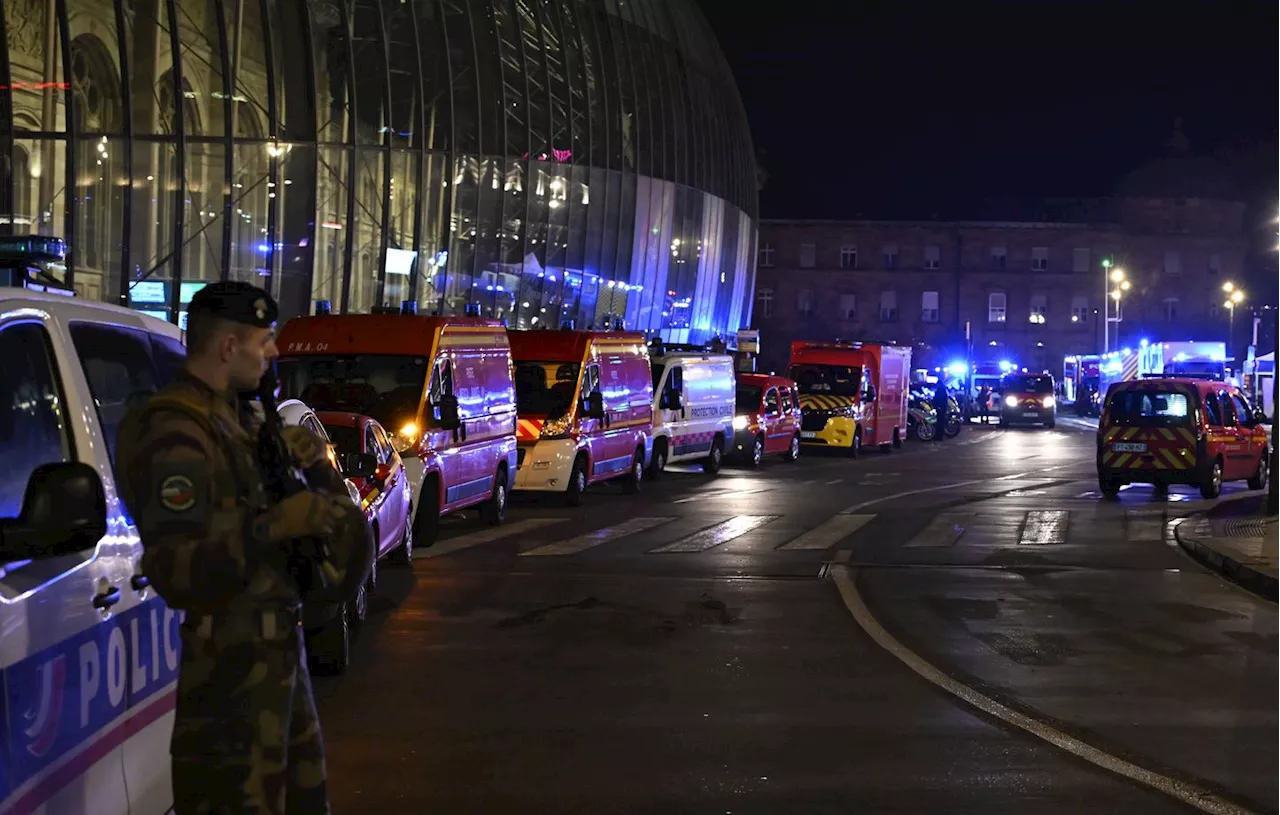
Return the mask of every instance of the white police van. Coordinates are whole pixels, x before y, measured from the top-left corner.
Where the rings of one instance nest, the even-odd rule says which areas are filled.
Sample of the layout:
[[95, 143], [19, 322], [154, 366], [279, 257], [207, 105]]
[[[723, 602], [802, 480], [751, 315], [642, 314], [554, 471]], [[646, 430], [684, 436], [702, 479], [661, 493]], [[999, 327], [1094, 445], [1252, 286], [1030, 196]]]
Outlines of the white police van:
[[649, 345], [654, 390], [652, 442], [648, 465], [650, 477], [657, 477], [669, 462], [701, 461], [704, 471], [714, 474], [719, 471], [725, 454], [733, 438], [732, 424], [735, 413], [736, 380], [731, 356], [712, 353], [689, 346], [664, 344], [656, 340]]
[[172, 808], [169, 753], [178, 666], [180, 614], [165, 607], [140, 574], [141, 549], [136, 528], [115, 491], [112, 465], [116, 432], [131, 395], [160, 388], [179, 370], [185, 357], [179, 327], [128, 309], [17, 288], [0, 288], [0, 526], [0, 783], [0, 814], [21, 815], [32, 812], [161, 815]]

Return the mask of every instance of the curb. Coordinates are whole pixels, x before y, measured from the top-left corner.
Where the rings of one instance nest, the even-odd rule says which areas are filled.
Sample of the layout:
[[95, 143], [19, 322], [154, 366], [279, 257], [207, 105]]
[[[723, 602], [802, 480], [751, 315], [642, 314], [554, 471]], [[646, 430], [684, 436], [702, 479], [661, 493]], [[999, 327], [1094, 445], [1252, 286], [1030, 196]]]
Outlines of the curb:
[[1202, 513], [1188, 517], [1174, 527], [1174, 536], [1179, 546], [1192, 557], [1203, 565], [1254, 594], [1272, 602], [1277, 602], [1279, 587], [1277, 577], [1266, 574], [1236, 559], [1213, 548], [1202, 541], [1182, 532], [1182, 528], [1192, 519], [1207, 518]]

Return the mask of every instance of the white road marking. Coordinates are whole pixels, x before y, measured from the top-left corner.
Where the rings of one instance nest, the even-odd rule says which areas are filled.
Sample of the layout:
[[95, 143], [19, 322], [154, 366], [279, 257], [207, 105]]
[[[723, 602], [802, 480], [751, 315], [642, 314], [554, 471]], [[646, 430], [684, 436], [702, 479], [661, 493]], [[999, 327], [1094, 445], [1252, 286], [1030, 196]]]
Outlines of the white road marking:
[[605, 543], [650, 529], [675, 520], [675, 517], [638, 517], [629, 519], [618, 525], [606, 527], [571, 538], [551, 543], [521, 552], [521, 556], [560, 556], [577, 554]]
[[1165, 513], [1164, 509], [1148, 509], [1146, 510], [1130, 510], [1126, 512], [1127, 540], [1131, 542], [1160, 541], [1164, 540]]
[[867, 607], [856, 586], [856, 572], [850, 567], [836, 565], [831, 572], [843, 602], [863, 630], [879, 645], [922, 677], [970, 705], [1063, 750], [1109, 771], [1146, 785], [1198, 810], [1216, 815], [1250, 815], [1250, 811], [1222, 798], [1207, 788], [1152, 771], [1092, 746], [1039, 720], [1015, 710], [948, 676], [905, 646], [880, 625]]
[[531, 532], [567, 520], [562, 518], [532, 518], [522, 520], [512, 524], [486, 528], [478, 531], [439, 542], [429, 547], [415, 550], [415, 557], [419, 554], [428, 558], [439, 557], [472, 547], [489, 543], [519, 534]]
[[[904, 497], [920, 494], [947, 490], [975, 484], [989, 483], [993, 479], [985, 478], [969, 480], [899, 492], [890, 495], [872, 499], [854, 505], [843, 510], [841, 514], [852, 514], [870, 506]], [[1021, 478], [1038, 473], [1045, 473], [1077, 466], [1078, 463], [1051, 466], [1005, 476], [1000, 480]]]
[[904, 545], [904, 548], [939, 548], [953, 546], [964, 533], [974, 514], [966, 513], [944, 512], [935, 517], [925, 528]]
[[697, 494], [674, 500], [670, 503], [677, 504], [683, 504], [716, 498], [730, 497], [755, 494], [767, 491], [770, 487], [758, 487], [760, 488], [738, 489], [718, 489]]
[[809, 530], [781, 546], [776, 547], [780, 550], [826, 550], [860, 529], [877, 516], [873, 514], [838, 514], [828, 519], [820, 525]]
[[649, 553], [691, 553], [700, 552], [720, 546], [780, 517], [776, 515], [739, 515], [724, 522], [649, 551]]
[[826, 485], [835, 485], [843, 482], [843, 478], [837, 478], [826, 482]]
[[1068, 531], [1069, 511], [1063, 510], [1036, 510], [1027, 512], [1025, 522], [1019, 540], [1019, 545], [1052, 545], [1065, 543]]

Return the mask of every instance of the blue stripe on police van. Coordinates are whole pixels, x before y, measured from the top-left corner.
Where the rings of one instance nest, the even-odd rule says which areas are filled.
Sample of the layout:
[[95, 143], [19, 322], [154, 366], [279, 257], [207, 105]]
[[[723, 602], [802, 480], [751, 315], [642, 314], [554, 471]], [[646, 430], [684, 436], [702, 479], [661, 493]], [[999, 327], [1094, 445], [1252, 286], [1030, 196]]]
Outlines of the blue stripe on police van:
[[0, 671], [0, 684], [4, 689], [0, 733], [8, 760], [0, 763], [0, 796], [2, 800], [125, 713], [144, 704], [150, 697], [177, 679], [180, 653], [179, 627], [182, 616], [155, 598], [88, 628]]

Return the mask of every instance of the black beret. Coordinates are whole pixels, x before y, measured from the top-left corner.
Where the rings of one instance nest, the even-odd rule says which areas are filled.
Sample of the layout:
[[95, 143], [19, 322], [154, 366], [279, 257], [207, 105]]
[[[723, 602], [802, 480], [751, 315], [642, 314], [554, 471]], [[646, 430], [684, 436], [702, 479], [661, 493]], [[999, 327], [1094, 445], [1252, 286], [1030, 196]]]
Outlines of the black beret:
[[193, 296], [188, 307], [188, 315], [201, 314], [218, 317], [229, 321], [261, 328], [269, 328], [277, 321], [278, 307], [273, 299], [265, 290], [242, 281], [223, 281], [206, 285]]

